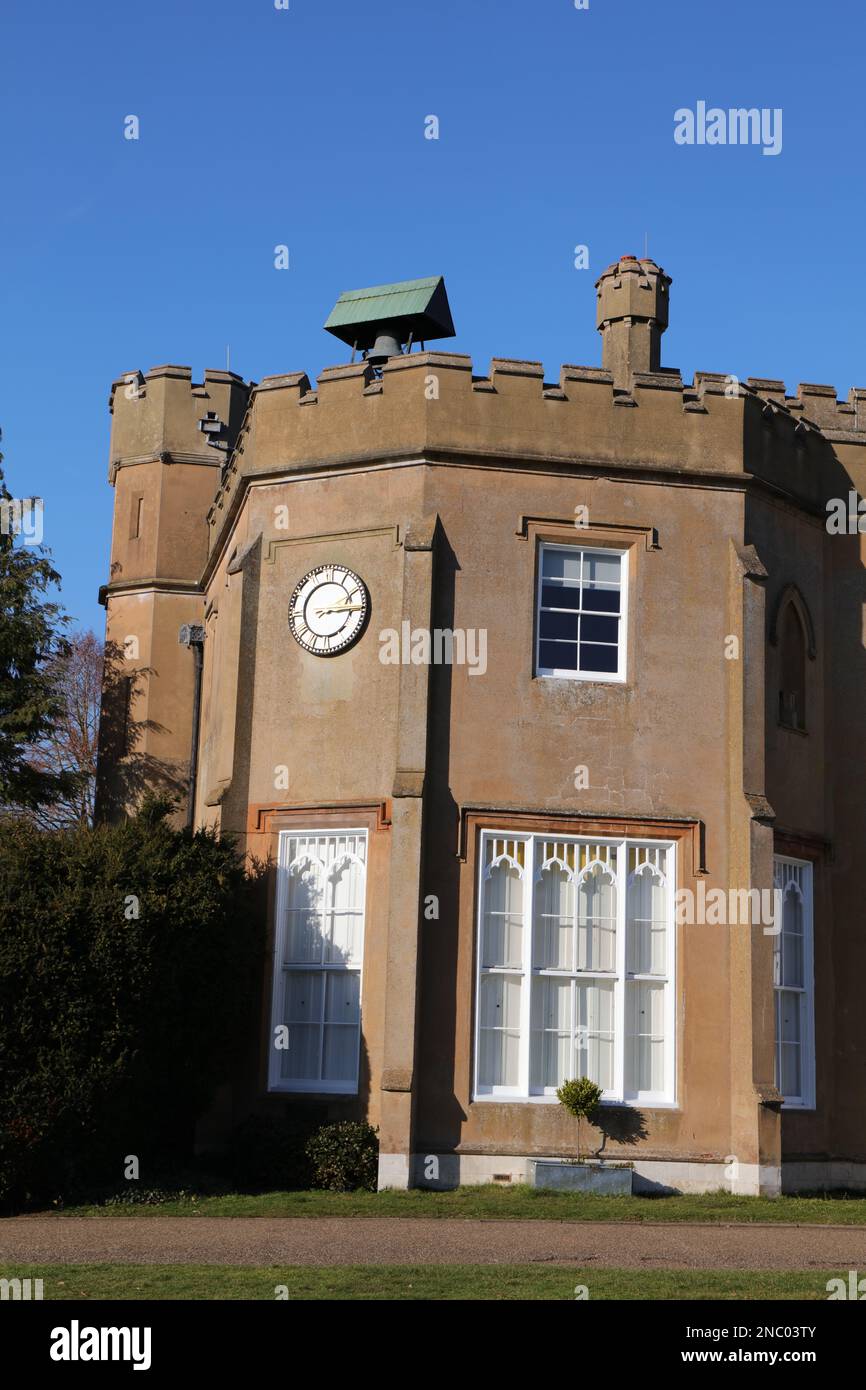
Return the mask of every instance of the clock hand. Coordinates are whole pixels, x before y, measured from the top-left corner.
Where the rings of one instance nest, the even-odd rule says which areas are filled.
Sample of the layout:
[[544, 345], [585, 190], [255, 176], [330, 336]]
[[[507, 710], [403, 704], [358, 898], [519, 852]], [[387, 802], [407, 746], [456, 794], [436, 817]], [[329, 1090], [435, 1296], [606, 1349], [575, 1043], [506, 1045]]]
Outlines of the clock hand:
[[362, 610], [363, 604], [352, 604], [344, 603], [342, 604], [337, 604], [324, 608], [319, 608], [315, 611], [319, 617], [329, 613], [339, 612], [358, 611]]

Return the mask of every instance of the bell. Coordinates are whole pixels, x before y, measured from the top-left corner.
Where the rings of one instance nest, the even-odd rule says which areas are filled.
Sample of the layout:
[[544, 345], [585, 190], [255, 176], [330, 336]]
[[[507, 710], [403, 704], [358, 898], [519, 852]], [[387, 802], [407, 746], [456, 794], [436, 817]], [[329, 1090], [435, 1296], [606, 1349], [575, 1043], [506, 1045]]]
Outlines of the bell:
[[395, 334], [394, 330], [386, 327], [378, 333], [373, 347], [367, 351], [366, 361], [373, 366], [381, 366], [390, 358], [402, 354], [403, 348], [401, 341]]

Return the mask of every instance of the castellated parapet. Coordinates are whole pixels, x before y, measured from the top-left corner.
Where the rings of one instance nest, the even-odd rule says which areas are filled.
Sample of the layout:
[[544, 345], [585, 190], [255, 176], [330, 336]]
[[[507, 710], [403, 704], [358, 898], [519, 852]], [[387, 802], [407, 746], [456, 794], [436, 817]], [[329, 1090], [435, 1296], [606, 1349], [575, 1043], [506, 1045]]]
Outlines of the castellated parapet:
[[[114, 484], [117, 467], [161, 458], [180, 462], [190, 455], [210, 461], [218, 461], [219, 456], [207, 442], [213, 436], [232, 447], [246, 409], [250, 387], [238, 375], [227, 371], [207, 369], [202, 383], [194, 383], [189, 366], [163, 365], [152, 368], [146, 375], [137, 370], [121, 376], [112, 385], [109, 402], [112, 421], [109, 480]], [[222, 423], [222, 431], [208, 434], [200, 429], [201, 421], [210, 414]]]
[[[602, 368], [563, 365], [557, 382], [545, 381], [541, 362], [494, 358], [486, 376], [475, 375], [470, 357], [448, 352], [417, 352], [389, 359], [379, 375], [365, 362], [326, 368], [314, 387], [303, 371], [271, 376], [255, 387], [229, 371], [209, 370], [197, 385], [189, 367], [169, 365], [128, 373], [113, 384], [110, 405], [113, 417], [109, 476], [117, 491], [110, 590], [159, 577], [197, 583], [237, 509], [244, 479], [420, 459], [562, 470], [597, 469], [675, 474], [753, 474], [815, 512], [833, 486], [821, 473], [831, 445], [866, 444], [866, 389], [853, 388], [842, 402], [832, 386], [804, 384], [789, 398], [781, 381], [699, 372], [690, 384], [661, 363], [661, 338], [669, 322], [670, 276], [652, 259], [621, 256], [597, 280], [597, 326], [602, 337]], [[136, 537], [134, 512], [141, 512], [142, 534]]]
[[113, 382], [109, 405], [112, 416], [109, 480], [115, 488], [115, 513], [109, 593], [143, 582], [172, 580], [193, 583], [198, 579], [206, 550], [205, 516], [246, 411], [250, 387], [232, 372], [208, 370], [202, 383], [194, 383], [190, 367], [166, 365], [154, 368], [145, 375], [136, 370]]
[[546, 382], [541, 362], [493, 359], [488, 376], [475, 375], [468, 355], [426, 351], [390, 359], [378, 379], [364, 363], [324, 369], [315, 390], [304, 372], [265, 378], [251, 393], [248, 412], [209, 514], [209, 552], [213, 555], [240, 501], [244, 480], [426, 459], [434, 462], [570, 472], [602, 470], [608, 474], [655, 473], [673, 480], [691, 475], [725, 475], [732, 485], [746, 473], [789, 495], [796, 504], [818, 514], [837, 485], [830, 466], [833, 442], [866, 445], [866, 390], [852, 390], [846, 403], [837, 401], [831, 388], [802, 386], [796, 398], [785, 397], [783, 384], [703, 372], [686, 384], [675, 370], [631, 371], [627, 390], [605, 369], [563, 365], [557, 382]]

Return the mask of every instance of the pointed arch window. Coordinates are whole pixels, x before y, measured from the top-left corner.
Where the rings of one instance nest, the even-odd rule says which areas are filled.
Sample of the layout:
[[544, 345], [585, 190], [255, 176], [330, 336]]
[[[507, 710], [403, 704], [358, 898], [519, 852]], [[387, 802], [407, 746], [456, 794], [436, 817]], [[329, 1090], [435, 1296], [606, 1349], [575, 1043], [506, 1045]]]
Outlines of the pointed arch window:
[[521, 1017], [521, 993], [524, 965], [525, 856], [523, 846], [514, 841], [499, 840], [491, 842], [486, 867], [484, 902], [480, 935], [479, 999], [478, 1004], [480, 1066], [492, 1091], [513, 1088], [518, 1082]]
[[[269, 1088], [275, 1090], [352, 1094], [357, 1092], [361, 1025], [361, 975], [364, 929], [367, 834], [362, 831], [284, 832], [280, 835]], [[275, 1038], [282, 1025], [285, 1046], [275, 1046]]]
[[777, 855], [774, 862], [774, 884], [781, 906], [781, 929], [775, 940], [774, 976], [776, 1013], [776, 1083], [787, 1107], [812, 1108], [815, 1104], [814, 988], [812, 902], [812, 865], [807, 862]]
[[484, 831], [481, 841], [481, 861], [475, 1097], [553, 1100], [562, 1081], [585, 1074], [603, 1088], [606, 1098], [674, 1102], [673, 886], [675, 846], [666, 843], [507, 835]]
[[779, 639], [780, 659], [779, 721], [785, 727], [803, 732], [806, 727], [806, 640], [800, 615], [793, 603], [788, 602], [781, 618]]
[[777, 714], [779, 725], [803, 734], [807, 731], [808, 663], [816, 660], [815, 632], [809, 609], [798, 587], [794, 584], [787, 584], [777, 599], [769, 630], [770, 643], [778, 649], [777, 668]]

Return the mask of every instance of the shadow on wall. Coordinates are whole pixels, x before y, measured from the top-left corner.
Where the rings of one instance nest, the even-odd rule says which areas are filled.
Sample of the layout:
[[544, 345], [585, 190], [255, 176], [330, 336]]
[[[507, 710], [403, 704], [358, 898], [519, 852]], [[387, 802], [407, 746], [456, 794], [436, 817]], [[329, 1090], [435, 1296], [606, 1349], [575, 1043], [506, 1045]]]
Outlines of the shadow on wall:
[[152, 720], [135, 720], [132, 713], [138, 698], [145, 690], [154, 668], [138, 667], [131, 669], [120, 644], [108, 640], [105, 646], [100, 724], [99, 729], [95, 816], [95, 823], [116, 821], [131, 813], [147, 793], [175, 798], [185, 794], [187, 789], [187, 767], [165, 762], [142, 750], [141, 744], [147, 732], [166, 732], [165, 728]]
[[[613, 1107], [600, 1107], [592, 1120], [592, 1126], [602, 1134], [601, 1144], [594, 1151], [594, 1157], [604, 1158], [606, 1146], [609, 1140], [614, 1144], [624, 1148], [635, 1145], [646, 1139], [648, 1132], [643, 1113], [630, 1106], [625, 1105]], [[616, 1153], [616, 1158], [622, 1158], [622, 1154]]]
[[[460, 866], [454, 852], [460, 810], [450, 788], [450, 769], [453, 667], [445, 663], [430, 667], [430, 726], [426, 785], [425, 852], [422, 900], [433, 894], [438, 915], [433, 921], [422, 917], [420, 941], [421, 969], [421, 998], [417, 1063], [420, 1081], [416, 1118], [419, 1141], [425, 1152], [440, 1153], [457, 1147], [468, 1114], [455, 1093], [460, 1000], [458, 982]], [[442, 630], [454, 630], [456, 577], [462, 568], [440, 520], [436, 536], [433, 626]]]
[[[777, 532], [764, 501], [746, 496], [745, 535], [769, 570], [767, 593], [766, 795], [775, 814], [775, 829], [815, 837], [814, 927], [815, 1043], [818, 1105], [815, 1109], [781, 1112], [781, 1145], [785, 1168], [800, 1157], [846, 1153], [862, 1148], [862, 1125], [855, 1110], [837, 1101], [857, 1087], [864, 1040], [862, 1004], [852, 936], [841, 925], [862, 919], [862, 878], [859, 858], [865, 830], [861, 771], [866, 757], [866, 733], [862, 716], [862, 693], [866, 685], [866, 643], [862, 618], [866, 608], [866, 580], [857, 515], [837, 535], [828, 524], [834, 498], [848, 511], [850, 497], [864, 492], [862, 467], [849, 470], [830, 441], [812, 431], [789, 462], [790, 486], [806, 496], [823, 541], [818, 560], [797, 552], [781, 529]], [[762, 443], [768, 455], [755, 470], [779, 482], [772, 470], [773, 435], [767, 430], [765, 440], [753, 444], [756, 454]]]
[[[310, 1136], [323, 1125], [343, 1120], [370, 1120], [370, 1063], [359, 991], [360, 978], [349, 942], [340, 941], [340, 906], [312, 863], [295, 863], [294, 887], [277, 952], [276, 910], [278, 865], [273, 858], [260, 862], [255, 909], [268, 926], [263, 945], [259, 985], [248, 1005], [244, 1047], [236, 1055], [230, 1078], [199, 1125], [196, 1144], [201, 1152], [223, 1150], [231, 1135], [254, 1118], [295, 1143]], [[357, 1067], [357, 1089], [348, 1094], [298, 1090], [270, 1090], [272, 1054], [281, 1028], [286, 1029], [288, 1046], [280, 1049], [280, 1073], [286, 1082], [314, 1083], [325, 1074]], [[268, 1182], [279, 1187], [279, 1174], [272, 1174]], [[283, 975], [274, 992], [274, 970]], [[277, 1006], [272, 1018], [272, 1001], [276, 993]]]

